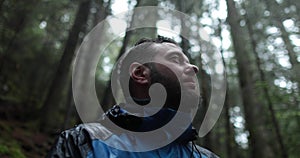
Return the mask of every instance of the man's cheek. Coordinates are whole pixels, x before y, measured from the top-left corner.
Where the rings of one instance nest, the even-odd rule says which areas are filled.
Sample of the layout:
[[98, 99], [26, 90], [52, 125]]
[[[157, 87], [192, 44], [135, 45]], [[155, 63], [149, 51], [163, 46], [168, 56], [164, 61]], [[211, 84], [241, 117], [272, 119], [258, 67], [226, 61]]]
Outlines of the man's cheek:
[[177, 76], [174, 74], [175, 72], [176, 71], [172, 70], [172, 65], [164, 64], [166, 65], [160, 64], [159, 65], [158, 63], [157, 68], [158, 73], [159, 73], [164, 76], [169, 77], [175, 78], [173, 77]]

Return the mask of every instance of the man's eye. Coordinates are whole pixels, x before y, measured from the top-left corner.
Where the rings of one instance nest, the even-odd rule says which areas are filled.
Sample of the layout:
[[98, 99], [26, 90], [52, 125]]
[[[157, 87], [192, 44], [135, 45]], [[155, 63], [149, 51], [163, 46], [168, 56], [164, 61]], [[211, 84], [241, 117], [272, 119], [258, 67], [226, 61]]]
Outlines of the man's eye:
[[181, 63], [181, 61], [179, 57], [173, 57], [172, 56], [171, 61], [177, 63]]

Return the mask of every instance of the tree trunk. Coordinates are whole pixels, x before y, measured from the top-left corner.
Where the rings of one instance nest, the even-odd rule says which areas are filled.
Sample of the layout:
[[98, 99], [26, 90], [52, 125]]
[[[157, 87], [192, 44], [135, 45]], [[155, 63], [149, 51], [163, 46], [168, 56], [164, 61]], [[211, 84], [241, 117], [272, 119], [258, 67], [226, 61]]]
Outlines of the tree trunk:
[[47, 131], [53, 128], [58, 128], [57, 119], [57, 114], [59, 109], [62, 105], [64, 98], [63, 93], [66, 89], [66, 86], [70, 80], [70, 66], [72, 62], [75, 51], [79, 37], [80, 32], [85, 32], [85, 26], [87, 22], [89, 13], [91, 0], [83, 0], [80, 4], [76, 16], [75, 21], [69, 33], [69, 36], [65, 48], [55, 75], [50, 87], [48, 94], [46, 98], [43, 106], [40, 113], [41, 117], [41, 130]]
[[[204, 70], [203, 61], [201, 54], [198, 59], [200, 72], [199, 75], [200, 75], [199, 80], [200, 78], [200, 95], [202, 100], [201, 101], [199, 108], [198, 107], [199, 114], [196, 115], [196, 118], [199, 117], [201, 122], [199, 122], [202, 127], [202, 124], [209, 105], [210, 95], [209, 96], [210, 92], [211, 85], [210, 83], [211, 79], [209, 73], [208, 75], [205, 69]], [[203, 146], [211, 150], [212, 150], [212, 135], [211, 130], [208, 134], [203, 137]], [[205, 47], [200, 46], [202, 52], [204, 52], [204, 50], [202, 51], [202, 49]], [[199, 129], [201, 128], [197, 127], [195, 128]], [[198, 115], [200, 116], [197, 116]]]
[[[233, 127], [230, 121], [230, 101], [229, 99], [231, 98], [229, 90], [229, 87], [227, 86], [226, 89], [226, 95], [224, 104], [225, 112], [225, 135], [225, 145], [227, 158], [232, 158], [237, 157], [235, 153], [233, 151], [233, 147], [235, 144]], [[224, 56], [223, 44], [222, 31], [222, 26], [224, 22], [220, 19], [217, 21], [219, 21], [218, 34], [217, 34], [220, 38], [221, 43], [220, 52], [222, 57], [222, 61], [225, 69], [226, 71], [227, 68]], [[226, 86], [229, 85], [227, 81]], [[227, 74], [226, 76], [228, 76]]]
[[[5, 65], [8, 64], [15, 64], [14, 62], [11, 58], [13, 51], [11, 50], [16, 50], [16, 43], [17, 43], [19, 39], [19, 35], [26, 27], [30, 21], [30, 16], [32, 12], [33, 12], [35, 8], [24, 6], [23, 8], [19, 8], [15, 10], [14, 11], [17, 16], [11, 19], [6, 19], [3, 21], [7, 20], [10, 22], [5, 26], [0, 26], [2, 27], [6, 27], [12, 30], [13, 30], [13, 34], [8, 39], [2, 36], [3, 37], [0, 37], [5, 39], [1, 39], [2, 44], [6, 44], [2, 51], [4, 52], [0, 52], [0, 74], [2, 74], [4, 70], [3, 70]], [[2, 81], [3, 83], [7, 82], [7, 78], [0, 78], [0, 85]], [[31, 0], [26, 3], [39, 3], [35, 0]], [[0, 2], [1, 6], [0, 7], [0, 13], [3, 6], [4, 0]], [[3, 29], [3, 31], [1, 31], [1, 35], [5, 34], [3, 32], [8, 30]], [[17, 2], [22, 4], [24, 3], [22, 2]], [[1, 77], [6, 77], [4, 76], [0, 76]], [[3, 25], [2, 22], [1, 25]]]
[[300, 72], [299, 74], [300, 68], [300, 62], [297, 61], [297, 57], [296, 53], [293, 48], [294, 47], [291, 42], [289, 38], [289, 34], [286, 30], [283, 24], [284, 18], [280, 13], [284, 13], [283, 12], [279, 5], [274, 1], [266, 0], [265, 2], [264, 0], [267, 9], [271, 12], [271, 21], [273, 21], [274, 25], [280, 29], [281, 35], [282, 38], [286, 47], [286, 49], [288, 52], [289, 60], [292, 66], [292, 70], [294, 73], [292, 74], [296, 75], [291, 77], [292, 81], [296, 81], [298, 84], [298, 89], [300, 89]]
[[95, 2], [97, 6], [97, 12], [95, 13], [94, 22], [94, 26], [95, 26], [100, 22], [104, 20], [107, 16], [111, 14], [111, 9], [110, 11], [111, 7], [110, 9], [111, 5], [111, 0], [107, 0], [109, 1], [105, 3], [103, 0], [99, 0], [101, 1], [97, 1]]
[[68, 96], [66, 104], [67, 108], [66, 109], [64, 121], [62, 125], [62, 128], [60, 129], [64, 130], [69, 128], [71, 127], [69, 127], [73, 111], [75, 110], [73, 95], [72, 90], [72, 85], [70, 81], [70, 83], [68, 92]]
[[[290, 79], [292, 82], [296, 82], [298, 85], [298, 90], [292, 89], [293, 94], [293, 103], [292, 103], [297, 110], [300, 100], [299, 100], [300, 80], [300, 62], [297, 61], [298, 56], [297, 55], [293, 48], [294, 47], [289, 38], [289, 34], [290, 35], [286, 30], [283, 24], [284, 18], [284, 14], [279, 14], [282, 13], [283, 13], [283, 11], [279, 5], [276, 2], [267, 0], [268, 1], [262, 1], [265, 3], [266, 7], [271, 13], [271, 21], [273, 21], [274, 25], [280, 29], [281, 35], [282, 38], [286, 47], [287, 53], [288, 51], [289, 60], [291, 64], [292, 68], [291, 71], [291, 75]], [[295, 118], [298, 123], [300, 122], [299, 115], [295, 115]], [[300, 4], [298, 3], [296, 2], [296, 4]]]
[[[182, 48], [184, 54], [190, 59], [191, 59], [191, 57], [189, 53], [188, 54], [188, 50], [190, 49], [190, 44], [188, 39], [190, 35], [189, 32], [190, 34], [190, 26], [187, 26], [187, 24], [185, 20], [184, 22], [184, 17], [182, 16], [185, 16], [181, 14], [180, 17], [181, 33], [180, 35], [181, 39], [180, 47]], [[192, 11], [190, 10], [186, 10], [191, 8], [187, 8], [184, 1], [180, 1], [178, 5], [179, 5], [178, 8], [180, 12], [186, 13]], [[184, 37], [185, 36], [187, 37]]]
[[[233, 137], [231, 125], [230, 120], [230, 115], [229, 110], [230, 112], [229, 95], [229, 89], [227, 85], [226, 91], [226, 95], [224, 104], [225, 112], [225, 133], [226, 133], [225, 137], [226, 153], [228, 158], [232, 158], [233, 157], [232, 150], [232, 143]], [[221, 33], [222, 31], [222, 23], [220, 19], [219, 20], [219, 27], [218, 34], [220, 38], [221, 44], [220, 52], [221, 52], [222, 57], [222, 61], [225, 68], [226, 70], [226, 63], [224, 58], [222, 46], [223, 40]], [[225, 84], [228, 85], [228, 82]]]
[[[96, 2], [98, 7], [97, 10], [94, 20], [94, 26], [95, 26], [100, 22], [104, 20], [105, 20], [106, 17], [111, 14], [110, 5], [111, 7], [111, 0], [108, 0], [106, 3], [102, 0], [101, 1], [97, 2], [99, 1]], [[104, 110], [105, 112], [108, 108], [107, 104], [108, 105], [114, 104], [114, 102], [110, 102], [108, 101], [113, 101], [113, 98], [109, 98], [113, 95], [111, 94], [109, 96], [107, 91], [111, 89], [110, 87], [110, 81], [109, 82], [106, 86], [109, 86], [109, 87], [104, 87], [105, 89], [104, 94], [103, 92], [104, 96], [100, 104]], [[111, 91], [109, 92], [111, 93]]]
[[0, 12], [1, 14], [3, 4], [5, 1], [6, 0], [1, 0], [0, 3]]
[[[281, 157], [283, 158], [287, 158], [288, 156], [288, 155], [287, 151], [283, 142], [283, 140], [279, 127], [277, 119], [275, 115], [275, 111], [274, 110], [273, 105], [267, 86], [263, 86], [263, 93], [267, 103], [271, 119], [273, 125], [275, 130], [276, 139], [279, 145], [279, 149], [277, 149], [281, 151]], [[261, 62], [257, 51], [256, 53], [256, 48], [257, 44], [253, 36], [254, 32], [252, 28], [252, 26], [249, 16], [248, 18], [247, 10], [246, 12], [245, 16], [244, 14], [246, 21], [246, 25], [248, 30], [251, 43], [252, 53], [253, 51], [256, 61], [256, 66], [259, 72], [260, 82], [265, 83], [267, 83], [267, 81], [264, 73], [262, 69], [261, 68]], [[248, 8], [244, 6], [243, 6], [244, 9]]]
[[254, 84], [254, 81], [252, 77], [253, 71], [249, 50], [247, 48], [248, 45], [247, 40], [247, 35], [244, 29], [240, 27], [239, 22], [241, 16], [239, 15], [234, 3], [233, 0], [227, 0], [228, 12], [228, 21], [231, 28], [231, 34], [233, 42], [235, 53], [235, 57], [237, 61], [237, 66], [238, 66], [240, 86], [242, 91], [242, 95], [245, 114], [246, 126], [249, 131], [250, 135], [250, 147], [252, 150], [252, 157], [274, 157], [272, 149], [269, 145], [267, 140], [268, 136], [266, 132], [267, 131], [264, 126], [263, 103], [259, 102], [257, 94], [257, 90]]
[[[152, 36], [156, 34], [156, 29], [152, 30], [142, 29], [132, 30], [130, 29], [134, 28], [137, 23], [144, 21], [144, 19], [148, 19], [147, 22], [147, 23], [151, 22], [152, 19], [156, 24], [156, 20], [155, 15], [149, 15], [145, 14], [146, 17], [143, 18], [142, 21], [136, 13], [133, 13], [130, 23], [129, 28], [128, 27], [123, 40], [122, 46], [120, 50], [118, 55], [117, 60], [125, 53], [132, 37], [134, 36], [132, 35], [137, 35], [139, 38], [139, 35], [145, 35], [142, 37]], [[101, 102], [101, 106], [102, 105], [104, 109], [107, 109], [114, 104], [115, 104], [115, 101], [112, 94], [111, 87], [111, 81], [109, 80], [106, 85], [105, 91], [104, 92], [104, 96]], [[154, 1], [144, 1], [138, 0], [136, 5], [135, 8], [137, 7], [146, 6], [157, 6], [158, 2], [156, 0]]]

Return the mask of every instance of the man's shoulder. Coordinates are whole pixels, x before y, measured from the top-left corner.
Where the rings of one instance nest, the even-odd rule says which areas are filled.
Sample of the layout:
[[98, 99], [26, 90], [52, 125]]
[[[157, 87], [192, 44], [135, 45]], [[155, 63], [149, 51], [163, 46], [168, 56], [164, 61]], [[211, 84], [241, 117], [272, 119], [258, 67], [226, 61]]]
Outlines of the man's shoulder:
[[63, 131], [62, 134], [63, 135], [67, 137], [70, 135], [75, 136], [80, 136], [82, 135], [91, 137], [89, 138], [91, 139], [98, 139], [105, 140], [109, 138], [113, 134], [110, 130], [105, 127], [100, 123], [83, 123], [85, 124], [80, 124], [73, 128]]
[[86, 124], [81, 124], [73, 128], [63, 131], [60, 135], [51, 149], [47, 156], [47, 158], [58, 157], [75, 157], [73, 158], [86, 157], [93, 149], [92, 150], [92, 145], [91, 143], [93, 139], [100, 139], [105, 140], [109, 138], [112, 134], [110, 131], [99, 123], [84, 123]]
[[80, 127], [81, 128], [87, 131], [89, 134], [92, 140], [93, 139], [98, 139], [105, 140], [109, 138], [109, 137], [113, 135], [113, 133], [107, 128], [100, 123], [84, 123], [86, 124], [81, 124]]
[[201, 153], [207, 156], [207, 158], [219, 158], [217, 155], [207, 149], [204, 148], [197, 145], [196, 146], [197, 148], [200, 152]]

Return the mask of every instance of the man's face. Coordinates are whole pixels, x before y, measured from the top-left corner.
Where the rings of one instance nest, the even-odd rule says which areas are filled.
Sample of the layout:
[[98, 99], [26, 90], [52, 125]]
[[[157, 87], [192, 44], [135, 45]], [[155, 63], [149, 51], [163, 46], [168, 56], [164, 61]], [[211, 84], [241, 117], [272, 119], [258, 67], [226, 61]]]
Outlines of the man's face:
[[[194, 65], [190, 64], [189, 60], [186, 55], [182, 52], [181, 48], [174, 44], [165, 42], [166, 43], [157, 44], [153, 47], [159, 52], [154, 56], [153, 61], [161, 64], [155, 64], [156, 71], [161, 74], [161, 75], [171, 82], [176, 82], [178, 79], [178, 81], [181, 85], [183, 88], [183, 92], [188, 92], [189, 94], [193, 93], [194, 94], [198, 94], [198, 87], [196, 78], [196, 74], [198, 71], [198, 67]], [[170, 68], [172, 72], [174, 73], [170, 73]]]

